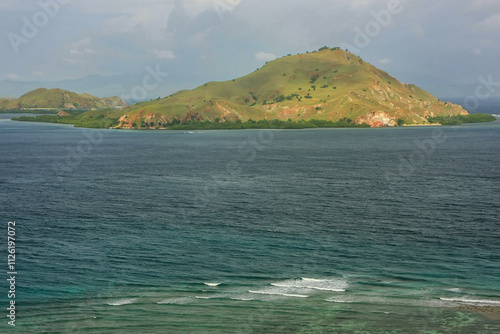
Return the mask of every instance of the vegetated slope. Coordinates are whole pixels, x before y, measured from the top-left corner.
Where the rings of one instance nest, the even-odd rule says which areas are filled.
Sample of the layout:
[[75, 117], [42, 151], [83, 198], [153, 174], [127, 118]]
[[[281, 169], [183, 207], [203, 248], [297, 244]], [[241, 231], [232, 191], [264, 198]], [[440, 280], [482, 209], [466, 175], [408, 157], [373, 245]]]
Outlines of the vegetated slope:
[[119, 122], [117, 127], [130, 128], [161, 128], [169, 125], [197, 120], [214, 122], [260, 120], [289, 120], [299, 122], [303, 120], [325, 120], [336, 121], [342, 119], [350, 119], [358, 124], [366, 123], [372, 126], [393, 126], [397, 124], [421, 124], [428, 123], [427, 117], [463, 114], [468, 114], [462, 107], [440, 101], [435, 97], [414, 85], [403, 84], [388, 74], [349, 52], [335, 48], [331, 49], [325, 47], [316, 52], [283, 57], [269, 63], [250, 74], [240, 78], [224, 82], [210, 82], [192, 90], [181, 91], [163, 99], [136, 104], [106, 116]]
[[0, 99], [0, 109], [10, 109], [14, 110], [18, 109], [41, 108], [81, 109], [97, 109], [121, 107], [127, 106], [127, 104], [121, 99], [117, 97], [100, 98], [87, 94], [79, 94], [60, 89], [50, 89], [40, 88], [29, 92], [17, 99]]

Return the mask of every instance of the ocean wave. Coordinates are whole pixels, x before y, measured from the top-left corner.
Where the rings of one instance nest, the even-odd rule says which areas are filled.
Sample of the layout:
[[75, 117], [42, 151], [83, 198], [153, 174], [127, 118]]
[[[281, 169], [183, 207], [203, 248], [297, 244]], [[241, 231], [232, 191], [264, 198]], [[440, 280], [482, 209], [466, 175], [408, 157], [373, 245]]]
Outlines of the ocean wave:
[[319, 291], [338, 292], [345, 292], [348, 286], [346, 281], [335, 278], [313, 278], [303, 277], [299, 279], [292, 279], [270, 283], [270, 285], [261, 289], [257, 289], [249, 290], [250, 293], [257, 294], [281, 297], [303, 298], [307, 298]]
[[449, 288], [444, 290], [452, 292], [458, 292], [456, 293], [461, 292], [463, 291], [463, 290], [459, 288]]
[[251, 301], [255, 300], [254, 298], [242, 297], [232, 297], [229, 299], [233, 300], [246, 301]]
[[138, 298], [133, 298], [131, 299], [125, 299], [112, 302], [108, 303], [107, 304], [111, 306], [119, 306], [126, 305], [134, 303], [137, 299]]
[[394, 297], [372, 296], [354, 295], [356, 296], [341, 296], [324, 299], [324, 301], [334, 303], [362, 304], [379, 305], [399, 305], [404, 306], [427, 307], [442, 307], [446, 305], [443, 301], [434, 299], [418, 299], [406, 298]]
[[193, 301], [193, 298], [191, 297], [181, 297], [177, 298], [169, 298], [156, 303], [159, 304], [179, 304], [177, 305], [187, 304]]
[[348, 283], [346, 281], [335, 279], [324, 279], [306, 278], [302, 278], [298, 280], [289, 280], [273, 283], [271, 285], [278, 287], [319, 290], [324, 291], [341, 292], [345, 292], [348, 287]]
[[216, 283], [204, 282], [204, 284], [211, 287], [215, 287], [220, 285], [223, 283]]
[[317, 282], [322, 282], [326, 281], [325, 279], [321, 279], [311, 278], [303, 277], [300, 279], [304, 281]]
[[361, 304], [371, 304], [384, 305], [382, 304], [391, 305], [400, 304], [400, 300], [393, 299], [385, 297], [375, 296], [348, 296], [344, 297], [343, 296], [339, 297], [336, 297], [325, 299], [325, 301], [335, 303], [345, 303], [354, 304], [352, 303]]
[[194, 297], [197, 299], [223, 299], [228, 297], [228, 294], [226, 293], [222, 293], [220, 294], [214, 294], [203, 296], [204, 295], [200, 296], [198, 295]]
[[496, 305], [500, 306], [500, 302], [499, 300], [479, 299], [456, 298], [440, 298], [440, 300], [448, 302], [452, 302], [469, 304], [476, 305]]
[[324, 300], [328, 302], [339, 303], [354, 303], [354, 300], [345, 299], [341, 299], [329, 298], [330, 299], [326, 299]]
[[303, 298], [307, 298], [310, 296], [306, 295], [296, 294], [282, 292], [270, 290], [257, 290], [259, 291], [253, 290], [249, 290], [250, 293], [260, 294], [269, 295], [275, 295], [287, 297]]

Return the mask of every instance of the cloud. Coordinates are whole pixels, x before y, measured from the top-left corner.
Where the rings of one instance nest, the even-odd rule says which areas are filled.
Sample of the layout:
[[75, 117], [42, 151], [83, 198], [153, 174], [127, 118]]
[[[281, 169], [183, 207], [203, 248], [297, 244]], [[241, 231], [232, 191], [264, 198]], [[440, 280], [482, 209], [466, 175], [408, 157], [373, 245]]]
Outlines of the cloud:
[[69, 53], [73, 55], [94, 54], [98, 53], [97, 52], [89, 47], [92, 41], [91, 38], [85, 38], [77, 42], [71, 44]]
[[481, 31], [488, 32], [498, 32], [500, 29], [500, 14], [496, 14], [489, 17], [483, 20], [476, 25]]
[[[211, 6], [215, 11], [218, 15], [221, 20], [224, 20], [224, 13], [227, 12], [232, 12], [237, 6], [241, 4], [243, 0], [216, 0], [210, 1], [210, 0], [207, 2], [211, 2]], [[185, 0], [188, 1], [194, 1], [192, 0]]]
[[276, 59], [277, 57], [278, 56], [272, 53], [260, 52], [259, 52], [255, 54], [255, 59], [259, 61], [271, 61]]
[[412, 31], [414, 32], [417, 37], [422, 38], [425, 36], [425, 31], [423, 27], [422, 27], [420, 23], [416, 22], [414, 22], [414, 23], [411, 27]]
[[[125, 34], [140, 33], [143, 39], [157, 41], [164, 40], [167, 27], [170, 15], [175, 7], [175, 0], [147, 0], [142, 2], [136, 1], [128, 1], [126, 6], [123, 5], [123, 1], [117, 1], [113, 0], [109, 1], [104, 5], [102, 1], [98, 1], [91, 0], [94, 5], [93, 10], [98, 11], [100, 10], [112, 16], [102, 22], [102, 30], [105, 35]], [[115, 5], [110, 7], [110, 3]]]
[[383, 64], [387, 64], [392, 63], [392, 60], [388, 58], [382, 58], [384, 59], [379, 59], [379, 63]]
[[190, 17], [192, 18], [207, 10], [214, 10], [223, 16], [223, 12], [229, 11], [233, 11], [243, 0], [183, 0], [183, 6]]
[[15, 73], [10, 73], [6, 75], [6, 78], [10, 80], [21, 80], [22, 78], [22, 77]]
[[197, 46], [203, 43], [207, 38], [211, 33], [212, 35], [213, 30], [212, 28], [208, 28], [203, 31], [201, 31], [192, 35], [187, 38], [186, 37], [185, 43], [190, 45]]
[[45, 75], [44, 73], [38, 70], [34, 70], [33, 72], [32, 70], [32, 74], [38, 77], [44, 77]]
[[102, 27], [104, 33], [110, 34], [123, 33], [127, 33], [133, 31], [137, 25], [134, 19], [129, 16], [125, 15], [121, 15], [116, 17], [110, 18], [103, 22]]
[[150, 51], [158, 58], [161, 59], [176, 59], [176, 56], [174, 52], [170, 50], [160, 50], [154, 49]]
[[352, 9], [357, 10], [366, 7], [370, 6], [371, 4], [375, 2], [375, 0], [350, 0], [350, 4]]
[[35, 1], [2, 1], [4, 2], [0, 2], [0, 10], [19, 11], [31, 11], [35, 10], [40, 9], [40, 8]]
[[67, 63], [73, 65], [75, 65], [80, 62], [76, 59], [72, 58], [63, 58], [62, 60]]
[[163, 9], [167, 6], [173, 7], [176, 0], [144, 0], [138, 1], [130, 0], [126, 1], [120, 0], [108, 0], [104, 1], [100, 0], [87, 0], [83, 1], [74, 1], [70, 2], [70, 5], [74, 6], [84, 13], [91, 14], [111, 14], [115, 15], [128, 14], [132, 14], [140, 11], [146, 8], [148, 8], [153, 11], [157, 11]]
[[144, 39], [158, 41], [164, 39], [164, 37], [171, 9], [164, 9], [157, 11], [147, 8], [149, 9], [143, 9], [133, 13], [121, 15], [104, 21], [102, 25], [103, 32], [106, 34], [128, 34], [137, 32], [142, 34]]
[[471, 13], [491, 13], [500, 11], [500, 2], [497, 0], [476, 0], [472, 2], [467, 1], [469, 2], [464, 3], [465, 7], [464, 13], [468, 14]]
[[88, 60], [88, 56], [92, 55], [96, 55], [98, 52], [91, 48], [92, 38], [87, 37], [75, 42], [66, 45], [67, 54], [63, 55], [62, 58], [63, 61], [68, 64], [73, 65], [81, 64]]

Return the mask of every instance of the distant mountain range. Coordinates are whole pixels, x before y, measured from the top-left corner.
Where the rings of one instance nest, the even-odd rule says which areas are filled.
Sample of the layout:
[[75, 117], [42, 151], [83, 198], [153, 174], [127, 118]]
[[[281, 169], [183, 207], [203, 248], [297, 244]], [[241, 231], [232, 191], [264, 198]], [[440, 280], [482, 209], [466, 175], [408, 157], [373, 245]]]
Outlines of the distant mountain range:
[[32, 90], [42, 87], [49, 89], [59, 88], [70, 91], [82, 94], [87, 93], [98, 97], [115, 96], [119, 97], [129, 104], [146, 101], [160, 97], [164, 97], [178, 90], [177, 86], [188, 87], [196, 87], [190, 82], [195, 82], [196, 78], [194, 76], [190, 77], [185, 73], [181, 75], [176, 73], [169, 73], [169, 76], [156, 85], [156, 81], [153, 89], [146, 90], [146, 96], [138, 98], [133, 96], [134, 88], [143, 86], [144, 77], [148, 74], [146, 71], [142, 73], [115, 75], [111, 76], [91, 75], [78, 79], [72, 80], [50, 81], [28, 81], [0, 80], [0, 98], [17, 98]]
[[45, 108], [54, 109], [96, 109], [124, 107], [128, 105], [123, 100], [118, 97], [100, 98], [87, 94], [80, 94], [60, 89], [53, 89], [39, 88], [23, 95], [17, 99], [0, 99], [0, 109], [14, 110], [31, 109], [41, 109]]
[[32, 90], [42, 87], [50, 89], [55, 88], [59, 88], [79, 93], [87, 93], [98, 97], [113, 96], [119, 96], [126, 91], [121, 85], [121, 84], [125, 78], [121, 76], [107, 76], [91, 75], [86, 77], [74, 80], [48, 81], [28, 81], [6, 80], [0, 80], [0, 98], [17, 98]]

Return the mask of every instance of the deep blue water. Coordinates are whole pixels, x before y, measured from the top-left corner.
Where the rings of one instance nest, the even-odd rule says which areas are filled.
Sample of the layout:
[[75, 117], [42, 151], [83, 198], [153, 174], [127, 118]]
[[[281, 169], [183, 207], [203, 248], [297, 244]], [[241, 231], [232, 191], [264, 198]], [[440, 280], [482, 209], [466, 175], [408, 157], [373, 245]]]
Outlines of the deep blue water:
[[[2, 251], [6, 254], [7, 222], [16, 220], [17, 312], [15, 332], [24, 333], [383, 333], [495, 333], [500, 331], [499, 317], [463, 311], [466, 305], [500, 306], [500, 122], [452, 127], [423, 127], [380, 129], [349, 129], [149, 132], [76, 129], [69, 126], [8, 121], [9, 115], [0, 115], [0, 219], [4, 232]], [[7, 308], [8, 284], [3, 281], [0, 303]], [[6, 316], [0, 325], [0, 332], [9, 330]]]

